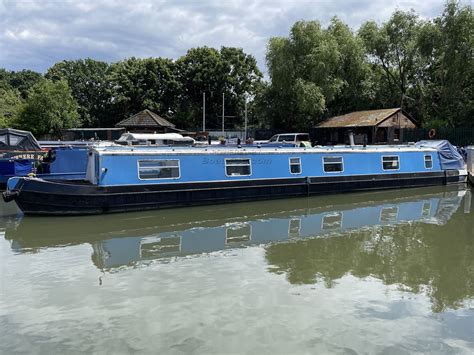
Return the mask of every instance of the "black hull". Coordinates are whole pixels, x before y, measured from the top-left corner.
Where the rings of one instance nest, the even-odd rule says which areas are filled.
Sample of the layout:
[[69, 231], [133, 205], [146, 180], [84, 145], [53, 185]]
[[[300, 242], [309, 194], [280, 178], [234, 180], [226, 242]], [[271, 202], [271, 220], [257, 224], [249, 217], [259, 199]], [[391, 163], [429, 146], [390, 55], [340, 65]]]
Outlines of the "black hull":
[[308, 196], [318, 194], [368, 190], [402, 188], [441, 185], [459, 182], [459, 175], [455, 171], [447, 173], [439, 172], [404, 174], [353, 176], [301, 178], [285, 179], [215, 182], [211, 183], [179, 183], [175, 184], [99, 187], [94, 185], [75, 183], [62, 183], [31, 179], [22, 179], [15, 190], [4, 194], [4, 198], [14, 199], [22, 211], [28, 215], [74, 215], [112, 213], [222, 203]]

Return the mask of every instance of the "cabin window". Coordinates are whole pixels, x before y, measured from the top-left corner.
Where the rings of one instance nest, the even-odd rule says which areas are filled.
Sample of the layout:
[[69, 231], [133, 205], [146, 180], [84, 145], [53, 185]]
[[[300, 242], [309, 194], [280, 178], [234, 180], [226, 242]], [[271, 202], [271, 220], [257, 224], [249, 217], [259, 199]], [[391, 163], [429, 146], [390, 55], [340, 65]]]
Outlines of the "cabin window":
[[382, 159], [383, 170], [399, 170], [400, 166], [399, 161], [399, 156], [383, 156]]
[[427, 169], [431, 169], [433, 168], [433, 164], [432, 157], [431, 155], [425, 155], [424, 158], [425, 168]]
[[301, 162], [300, 158], [289, 158], [290, 172], [292, 174], [301, 174]]
[[178, 179], [180, 176], [180, 169], [179, 160], [141, 160], [138, 162], [139, 178], [142, 179]]
[[341, 157], [323, 157], [323, 164], [324, 172], [329, 173], [343, 172], [343, 158]]
[[251, 164], [250, 159], [225, 159], [225, 163], [226, 175], [229, 176], [247, 176], [251, 175]]

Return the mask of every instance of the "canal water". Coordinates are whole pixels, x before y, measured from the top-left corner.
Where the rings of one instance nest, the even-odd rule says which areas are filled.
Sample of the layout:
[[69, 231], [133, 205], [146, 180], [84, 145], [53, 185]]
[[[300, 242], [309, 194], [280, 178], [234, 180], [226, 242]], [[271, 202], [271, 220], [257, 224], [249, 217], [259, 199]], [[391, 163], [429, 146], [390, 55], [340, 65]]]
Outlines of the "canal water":
[[429, 188], [350, 194], [123, 214], [82, 217], [23, 217], [12, 204], [1, 205], [0, 234], [0, 353], [71, 354], [85, 352], [103, 353], [208, 354], [261, 354], [265, 353], [304, 354], [326, 353], [349, 354], [381, 353], [390, 354], [428, 353], [433, 354], [472, 354], [474, 350], [474, 203], [472, 190], [456, 188]]

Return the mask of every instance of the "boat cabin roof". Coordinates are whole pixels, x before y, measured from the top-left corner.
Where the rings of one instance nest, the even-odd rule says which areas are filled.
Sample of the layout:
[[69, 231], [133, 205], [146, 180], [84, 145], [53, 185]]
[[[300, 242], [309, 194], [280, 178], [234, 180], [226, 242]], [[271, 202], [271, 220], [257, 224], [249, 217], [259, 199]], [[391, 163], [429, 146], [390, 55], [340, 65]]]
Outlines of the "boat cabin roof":
[[31, 132], [8, 128], [0, 129], [0, 150], [17, 151], [39, 151], [42, 149], [41, 147]]
[[124, 134], [117, 140], [121, 142], [128, 141], [137, 141], [166, 140], [186, 142], [194, 142], [194, 139], [190, 137], [184, 137], [180, 134], [176, 133], [164, 133], [160, 134], [138, 133], [130, 133], [128, 132]]
[[436, 152], [436, 148], [422, 146], [408, 145], [395, 145], [359, 146], [326, 146], [304, 147], [300, 148], [294, 147], [266, 147], [262, 145], [261, 147], [229, 146], [188, 146], [184, 147], [152, 146], [122, 146], [94, 147], [94, 150], [100, 155], [188, 155], [213, 154], [217, 155], [234, 154], [282, 154], [280, 153], [293, 154], [326, 153], [337, 154], [356, 152], [363, 153], [372, 153], [376, 152], [385, 153], [410, 152], [418, 152], [422, 151], [431, 152]]

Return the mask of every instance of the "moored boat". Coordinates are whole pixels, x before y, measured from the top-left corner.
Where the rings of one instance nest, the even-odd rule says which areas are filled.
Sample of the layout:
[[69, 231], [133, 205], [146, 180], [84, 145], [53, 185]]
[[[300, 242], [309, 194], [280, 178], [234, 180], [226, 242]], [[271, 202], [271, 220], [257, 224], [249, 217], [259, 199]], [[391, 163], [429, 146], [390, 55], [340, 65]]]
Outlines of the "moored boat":
[[6, 201], [15, 200], [25, 214], [60, 215], [83, 214], [93, 214], [174, 207], [299, 196], [349, 191], [426, 186], [465, 182], [467, 176], [462, 158], [447, 141], [437, 146], [424, 143], [413, 145], [381, 146], [345, 146], [301, 148], [239, 147], [232, 148], [119, 146], [91, 147], [89, 152], [86, 183], [45, 181], [37, 178], [10, 178], [4, 197]]
[[46, 153], [42, 148], [35, 138], [30, 132], [8, 128], [0, 129], [0, 185], [5, 186], [8, 179], [14, 176], [25, 176], [33, 172], [35, 167], [35, 163], [41, 159]]
[[20, 177], [33, 175], [46, 180], [85, 180], [89, 148], [93, 146], [114, 145], [110, 142], [92, 141], [46, 141], [38, 142], [31, 132], [7, 128], [0, 130], [0, 187], [4, 188], [8, 180], [13, 177]]

